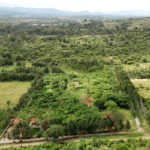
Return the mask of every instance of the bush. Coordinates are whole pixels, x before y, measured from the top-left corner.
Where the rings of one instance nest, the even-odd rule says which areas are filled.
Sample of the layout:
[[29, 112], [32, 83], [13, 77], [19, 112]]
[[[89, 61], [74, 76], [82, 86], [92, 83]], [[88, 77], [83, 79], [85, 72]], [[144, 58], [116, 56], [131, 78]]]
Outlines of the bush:
[[98, 143], [95, 136], [94, 138], [93, 136], [92, 141], [92, 146], [94, 147], [98, 147]]
[[112, 147], [110, 146], [114, 143], [111, 141], [110, 140], [107, 144], [108, 147]]
[[5, 61], [5, 65], [13, 65], [13, 60], [7, 58], [3, 61]]
[[94, 66], [90, 68], [89, 71], [90, 72], [92, 72], [103, 69], [103, 67], [95, 66]]
[[85, 150], [86, 146], [85, 140], [81, 140], [77, 146], [76, 145], [77, 150]]
[[88, 145], [86, 148], [86, 150], [93, 150], [93, 149], [92, 145]]
[[149, 149], [150, 149], [150, 142], [149, 142], [146, 144], [146, 148]]
[[112, 144], [111, 147], [113, 149], [115, 149], [117, 145], [118, 144]]
[[64, 73], [61, 69], [56, 66], [52, 66], [51, 71], [51, 73]]
[[41, 132], [36, 136], [39, 138], [43, 135]]
[[49, 68], [46, 66], [45, 65], [44, 72], [45, 73], [49, 73]]
[[129, 150], [129, 147], [124, 143], [120, 143], [116, 146], [116, 150]]
[[139, 84], [140, 88], [144, 88], [142, 84]]
[[78, 76], [73, 73], [70, 73], [68, 74], [69, 78], [73, 79], [71, 78], [76, 78]]
[[23, 60], [23, 57], [19, 55], [17, 55], [15, 59], [16, 61], [20, 61]]
[[133, 145], [132, 145], [129, 150], [136, 150], [136, 147]]

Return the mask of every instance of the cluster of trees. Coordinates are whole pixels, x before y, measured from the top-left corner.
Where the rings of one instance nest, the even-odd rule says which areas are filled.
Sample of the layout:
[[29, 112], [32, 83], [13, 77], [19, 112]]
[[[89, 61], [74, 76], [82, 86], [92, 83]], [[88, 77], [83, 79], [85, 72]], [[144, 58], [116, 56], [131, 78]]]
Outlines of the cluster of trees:
[[91, 72], [96, 70], [100, 70], [104, 68], [104, 65], [100, 62], [97, 61], [99, 60], [93, 60], [85, 59], [87, 60], [81, 59], [82, 60], [75, 59], [72, 59], [68, 60], [66, 64], [68, 65], [68, 67], [72, 68], [74, 70], [82, 71]]
[[[74, 24], [68, 25], [77, 29], [71, 31], [76, 32], [80, 28], [78, 32], [82, 35], [86, 34], [90, 35], [88, 37], [80, 36], [76, 33], [72, 35], [66, 32], [64, 36], [60, 34], [53, 36], [50, 34], [41, 38], [41, 32], [39, 35], [33, 34], [27, 33], [26, 25], [22, 26], [23, 31], [18, 33], [13, 33], [9, 36], [5, 35], [6, 36], [0, 36], [1, 50], [0, 55], [0, 66], [13, 65], [15, 62], [25, 60], [33, 61], [33, 66], [39, 66], [43, 67], [50, 63], [52, 64], [57, 62], [59, 65], [65, 64], [78, 70], [78, 67], [80, 62], [85, 70], [87, 68], [84, 62], [86, 62], [88, 57], [90, 58], [89, 62], [95, 62], [97, 67], [97, 63], [95, 61], [95, 57], [97, 57], [97, 60], [105, 65], [110, 65], [115, 64], [113, 65], [124, 64], [134, 64], [138, 62], [149, 62], [149, 44], [148, 44], [150, 31], [147, 29], [150, 27], [144, 27], [137, 30], [132, 30], [126, 29], [120, 30], [109, 29], [112, 32], [108, 33], [108, 29], [102, 29], [102, 22], [93, 21], [88, 24], [78, 25]], [[122, 28], [122, 26], [132, 26], [130, 20], [126, 21], [121, 23], [123, 24], [118, 23], [118, 27]], [[98, 36], [94, 36], [94, 32], [89, 29], [95, 30], [93, 29], [99, 30]], [[68, 26], [64, 26], [64, 30], [68, 31]], [[100, 30], [106, 30], [106, 33], [104, 33]], [[79, 31], [84, 28], [87, 30]], [[61, 28], [59, 25], [56, 29]], [[70, 61], [74, 62], [72, 65]], [[43, 30], [46, 29], [42, 27]], [[53, 28], [52, 26], [48, 28]], [[18, 29], [15, 31], [18, 32]], [[55, 26], [53, 30], [56, 28]]]
[[137, 68], [138, 69], [128, 70], [127, 73], [130, 78], [138, 78], [139, 79], [150, 78], [150, 67], [146, 68], [141, 68], [139, 69]]
[[129, 95], [128, 101], [127, 102], [131, 111], [134, 117], [135, 116], [139, 116], [141, 118], [143, 116], [144, 116], [146, 120], [147, 118], [149, 121], [149, 113], [147, 109], [143, 105], [143, 101], [139, 94], [138, 95], [137, 91], [131, 82], [126, 72], [120, 67], [116, 67], [115, 69], [117, 80], [118, 85], [120, 90], [125, 93]]
[[32, 129], [30, 128], [28, 123], [24, 121], [20, 121], [19, 123], [15, 125], [14, 129], [12, 130], [11, 137], [14, 138], [29, 138], [33, 136]]
[[11, 53], [7, 52], [3, 53], [0, 53], [1, 58], [0, 59], [0, 66], [11, 65], [13, 65], [13, 61], [12, 58]]
[[15, 80], [22, 81], [28, 81], [33, 80], [36, 76], [44, 74], [44, 70], [39, 69], [35, 67], [29, 67], [21, 66], [17, 66], [15, 69], [9, 70], [2, 69], [0, 73], [0, 81], [11, 81]]

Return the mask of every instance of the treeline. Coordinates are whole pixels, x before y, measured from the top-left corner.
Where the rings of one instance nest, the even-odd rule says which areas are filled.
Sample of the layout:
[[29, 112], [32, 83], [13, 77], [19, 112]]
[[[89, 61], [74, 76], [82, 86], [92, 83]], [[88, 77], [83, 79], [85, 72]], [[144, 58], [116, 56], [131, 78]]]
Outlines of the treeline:
[[[119, 24], [117, 20], [115, 25], [114, 28], [105, 28], [104, 23], [104, 22], [97, 20], [90, 20], [88, 21], [86, 20], [82, 23], [68, 23], [68, 25], [59, 25], [58, 23], [57, 27], [54, 25], [42, 26], [40, 25], [41, 23], [37, 26], [31, 25], [31, 23], [23, 23], [15, 25], [3, 24], [1, 24], [0, 31], [0, 33], [1, 35], [12, 34], [12, 33], [16, 35], [21, 33], [26, 32], [30, 35], [32, 34], [41, 35], [79, 35], [83, 34], [83, 35], [104, 34], [112, 34], [117, 32], [121, 32], [128, 31], [128, 27], [131, 27], [132, 25], [132, 20], [124, 21], [120, 21]], [[133, 31], [139, 31], [139, 27], [135, 27]], [[149, 29], [145, 28], [143, 29], [147, 30]]]
[[138, 69], [128, 70], [127, 73], [130, 78], [138, 78], [139, 79], [150, 78], [150, 66], [147, 68], [141, 68], [139, 69], [137, 68]]
[[131, 82], [127, 74], [122, 68], [122, 67], [117, 66], [116, 68], [115, 66], [115, 71], [118, 85], [120, 90], [124, 93], [128, 94], [129, 96], [129, 98], [127, 102], [132, 113], [134, 117], [139, 116], [137, 117], [142, 118], [142, 116], [149, 121], [150, 116], [148, 110], [144, 107], [142, 98], [140, 96], [137, 92], [137, 91]]
[[[78, 35], [82, 33], [82, 34], [89, 33], [87, 34], [99, 33], [103, 32], [105, 34], [112, 34], [110, 33], [114, 32], [109, 29], [106, 30], [105, 31], [103, 22], [94, 20], [91, 20], [89, 24], [71, 23], [70, 22], [67, 26], [65, 25], [60, 25], [56, 27], [55, 25], [47, 26], [35, 26], [31, 25], [28, 23], [23, 23], [16, 25], [1, 24], [0, 30], [0, 34], [2, 35], [9, 34], [19, 34], [25, 32], [27, 32], [30, 36], [31, 34], [42, 35], [74, 35], [74, 34]], [[86, 30], [81, 30], [84, 29]], [[84, 31], [87, 30], [86, 32]]]
[[2, 69], [0, 73], [0, 81], [11, 81], [15, 80], [22, 81], [28, 81], [32, 80], [37, 76], [43, 74], [44, 74], [44, 70], [37, 69], [36, 67], [31, 67], [19, 66], [15, 68], [16, 69], [8, 70]]
[[69, 59], [68, 61], [67, 59], [66, 65], [72, 69], [74, 70], [83, 71], [90, 72], [95, 71], [100, 69], [100, 70], [104, 68], [104, 65], [102, 63], [95, 59], [91, 60], [92, 59], [79, 59], [81, 60], [77, 59]]

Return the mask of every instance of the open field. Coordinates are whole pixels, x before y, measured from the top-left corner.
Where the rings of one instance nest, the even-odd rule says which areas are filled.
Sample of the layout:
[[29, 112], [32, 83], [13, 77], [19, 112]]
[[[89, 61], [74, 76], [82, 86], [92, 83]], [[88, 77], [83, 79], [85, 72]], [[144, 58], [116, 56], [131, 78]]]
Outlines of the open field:
[[141, 69], [144, 68], [149, 68], [150, 64], [150, 63], [139, 63], [139, 66], [135, 65], [137, 64], [129, 65], [123, 65], [123, 68], [126, 70]]
[[30, 86], [30, 82], [22, 82], [14, 81], [12, 82], [1, 82], [0, 85], [0, 109], [6, 108], [7, 105], [6, 104], [7, 101], [10, 100], [10, 107], [12, 107], [16, 105], [17, 104], [20, 97], [23, 93], [25, 93]]
[[142, 97], [146, 98], [150, 98], [150, 79], [131, 79], [131, 81], [136, 88], [138, 88], [138, 92]]

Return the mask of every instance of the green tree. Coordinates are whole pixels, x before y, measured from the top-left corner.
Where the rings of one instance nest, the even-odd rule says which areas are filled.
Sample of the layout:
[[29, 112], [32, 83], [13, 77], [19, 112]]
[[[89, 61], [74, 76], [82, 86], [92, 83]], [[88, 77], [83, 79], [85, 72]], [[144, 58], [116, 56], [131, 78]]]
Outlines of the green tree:
[[20, 121], [19, 123], [15, 125], [15, 127], [12, 131], [11, 136], [15, 137], [16, 138], [29, 138], [33, 136], [32, 131], [32, 130], [29, 126], [27, 122], [23, 121], [23, 122]]
[[129, 150], [136, 150], [136, 146], [134, 145], [132, 145]]
[[8, 100], [7, 103], [8, 107], [10, 104], [10, 100]]
[[112, 114], [115, 115], [117, 112], [118, 114], [118, 108], [116, 102], [112, 101], [113, 100], [108, 100], [110, 101], [105, 102], [104, 106], [108, 108], [107, 109], [109, 112], [110, 110]]
[[121, 119], [119, 119], [117, 123], [119, 125], [119, 129], [122, 130], [124, 126], [124, 125]]
[[93, 150], [93, 149], [92, 145], [88, 145], [86, 148], [86, 150]]
[[150, 149], [150, 142], [149, 142], [146, 144], [146, 148], [149, 149]]
[[127, 120], [126, 125], [126, 130], [129, 129], [131, 129], [131, 126], [129, 120]]
[[53, 139], [54, 142], [57, 138], [58, 139], [59, 136], [62, 136], [63, 138], [64, 132], [64, 127], [61, 125], [53, 124], [55, 125], [51, 125], [50, 128], [47, 129], [44, 133], [44, 137], [48, 142], [50, 138], [54, 138]]
[[85, 140], [81, 140], [76, 147], [77, 149], [78, 150], [85, 150], [86, 148], [86, 144]]
[[129, 150], [129, 147], [124, 143], [120, 143], [116, 146], [116, 150]]

